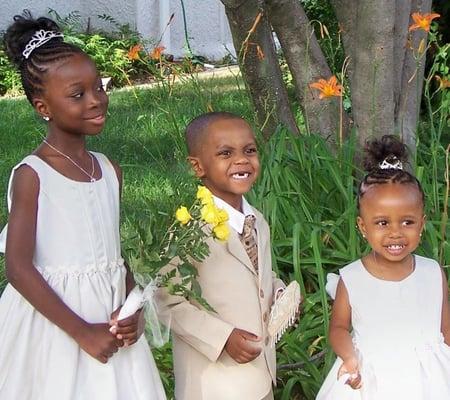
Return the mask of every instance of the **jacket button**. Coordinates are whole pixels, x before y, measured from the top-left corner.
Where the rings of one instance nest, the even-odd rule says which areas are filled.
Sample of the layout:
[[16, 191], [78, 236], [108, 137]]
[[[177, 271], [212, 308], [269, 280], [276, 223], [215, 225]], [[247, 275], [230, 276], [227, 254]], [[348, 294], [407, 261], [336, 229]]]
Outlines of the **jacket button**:
[[260, 290], [260, 297], [263, 298], [264, 298], [264, 292], [261, 288]]
[[269, 339], [268, 335], [265, 339], [265, 345], [267, 346], [269, 343]]
[[267, 311], [263, 313], [263, 320], [266, 324], [268, 318], [268, 314]]

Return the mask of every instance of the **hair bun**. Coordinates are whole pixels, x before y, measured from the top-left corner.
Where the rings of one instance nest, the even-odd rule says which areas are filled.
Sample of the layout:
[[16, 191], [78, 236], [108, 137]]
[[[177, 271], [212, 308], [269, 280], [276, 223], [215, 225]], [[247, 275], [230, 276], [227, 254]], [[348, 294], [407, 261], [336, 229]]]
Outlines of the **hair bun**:
[[45, 17], [41, 17], [37, 19], [33, 18], [29, 10], [24, 10], [23, 14], [14, 16], [14, 22], [8, 28], [5, 33], [4, 40], [5, 49], [9, 59], [14, 64], [19, 67], [23, 60], [24, 59], [22, 53], [34, 34], [39, 30], [53, 31], [58, 32], [60, 31], [59, 26], [52, 20]]
[[365, 170], [369, 172], [380, 168], [380, 164], [385, 160], [388, 162], [393, 163], [396, 161], [400, 161], [403, 163], [407, 162], [408, 158], [408, 151], [406, 145], [401, 142], [399, 138], [393, 135], [385, 135], [380, 138], [367, 141], [365, 148], [366, 155], [363, 164]]

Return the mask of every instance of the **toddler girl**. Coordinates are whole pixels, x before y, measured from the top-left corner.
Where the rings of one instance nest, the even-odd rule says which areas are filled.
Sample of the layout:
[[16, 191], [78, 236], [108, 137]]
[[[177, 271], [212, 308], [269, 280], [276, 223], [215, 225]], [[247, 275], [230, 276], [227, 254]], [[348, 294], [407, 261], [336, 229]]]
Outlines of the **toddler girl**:
[[417, 179], [402, 168], [407, 156], [406, 147], [393, 136], [385, 136], [369, 143], [365, 166], [368, 172], [360, 184], [358, 195], [359, 215], [357, 221], [361, 233], [373, 249], [369, 254], [341, 269], [330, 324], [330, 342], [338, 358], [328, 375], [318, 395], [316, 400], [450, 400], [450, 322], [448, 298], [448, 284], [444, 273], [436, 261], [413, 254], [419, 244], [425, 220], [424, 209], [424, 193]]

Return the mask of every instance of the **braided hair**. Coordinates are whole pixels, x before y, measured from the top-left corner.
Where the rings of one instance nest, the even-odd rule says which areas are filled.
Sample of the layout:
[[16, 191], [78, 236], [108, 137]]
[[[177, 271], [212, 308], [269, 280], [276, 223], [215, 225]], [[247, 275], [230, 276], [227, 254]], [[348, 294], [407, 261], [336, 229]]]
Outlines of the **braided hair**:
[[403, 168], [395, 167], [396, 163], [404, 165], [408, 159], [408, 153], [406, 145], [399, 140], [395, 135], [384, 135], [379, 139], [375, 139], [367, 142], [365, 148], [366, 155], [363, 165], [367, 173], [362, 180], [358, 189], [358, 199], [357, 203], [359, 209], [361, 199], [371, 186], [376, 185], [392, 183], [407, 184], [415, 186], [421, 194], [422, 204], [424, 204], [424, 192], [417, 178]]
[[53, 20], [43, 17], [35, 19], [31, 16], [30, 12], [26, 10], [23, 14], [14, 16], [14, 23], [9, 26], [4, 36], [4, 44], [8, 58], [16, 67], [20, 73], [22, 84], [27, 98], [32, 105], [32, 99], [37, 96], [41, 95], [44, 89], [45, 74], [49, 71], [50, 66], [55, 63], [66, 59], [76, 54], [85, 54], [79, 47], [64, 42], [62, 37], [55, 37], [32, 51], [28, 58], [25, 58], [22, 53], [34, 34], [39, 30], [52, 31], [57, 33], [61, 32], [58, 26]]

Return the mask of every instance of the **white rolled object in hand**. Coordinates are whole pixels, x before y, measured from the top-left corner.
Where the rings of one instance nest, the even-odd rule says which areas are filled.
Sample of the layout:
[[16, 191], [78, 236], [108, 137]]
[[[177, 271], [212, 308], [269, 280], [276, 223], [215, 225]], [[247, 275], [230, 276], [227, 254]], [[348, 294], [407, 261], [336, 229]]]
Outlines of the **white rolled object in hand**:
[[[168, 342], [170, 334], [170, 315], [166, 317], [167, 321], [161, 322], [158, 317], [157, 306], [154, 299], [154, 295], [158, 285], [158, 280], [153, 280], [142, 290], [137, 284], [129, 293], [117, 317], [118, 321], [122, 320], [136, 313], [140, 308], [144, 307], [145, 317], [149, 343], [158, 348]], [[110, 328], [111, 333], [114, 331], [115, 327], [114, 326]]]
[[127, 297], [124, 304], [123, 304], [121, 309], [117, 318], [119, 321], [128, 317], [134, 314], [141, 308], [142, 308], [145, 302], [143, 291], [140, 287], [136, 285], [130, 292]]

